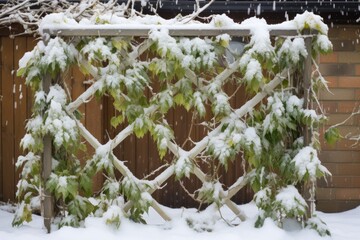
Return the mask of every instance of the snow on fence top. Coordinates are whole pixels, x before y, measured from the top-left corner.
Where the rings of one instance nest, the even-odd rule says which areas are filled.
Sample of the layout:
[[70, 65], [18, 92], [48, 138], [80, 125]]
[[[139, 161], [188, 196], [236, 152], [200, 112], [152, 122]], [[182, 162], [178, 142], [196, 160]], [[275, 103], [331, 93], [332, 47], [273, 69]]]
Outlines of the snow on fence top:
[[78, 22], [62, 13], [56, 13], [45, 16], [40, 23], [39, 30], [40, 34], [46, 34], [64, 36], [148, 36], [149, 30], [155, 30], [168, 29], [169, 35], [176, 36], [215, 36], [226, 33], [232, 36], [247, 36], [257, 32], [258, 28], [266, 29], [273, 36], [279, 35], [284, 36], [291, 36], [298, 35], [302, 29], [306, 27], [312, 29], [314, 34], [318, 31], [323, 34], [327, 34], [328, 28], [322, 21], [320, 17], [308, 12], [301, 15], [297, 15], [294, 20], [288, 21], [278, 24], [267, 24], [264, 19], [251, 18], [246, 20], [241, 23], [236, 23], [230, 18], [225, 15], [215, 15], [209, 23], [205, 23], [193, 20], [188, 22], [181, 21], [175, 18], [170, 20], [164, 19], [158, 16], [135, 16], [130, 18], [120, 17], [108, 14], [102, 15], [89, 19], [85, 18]]

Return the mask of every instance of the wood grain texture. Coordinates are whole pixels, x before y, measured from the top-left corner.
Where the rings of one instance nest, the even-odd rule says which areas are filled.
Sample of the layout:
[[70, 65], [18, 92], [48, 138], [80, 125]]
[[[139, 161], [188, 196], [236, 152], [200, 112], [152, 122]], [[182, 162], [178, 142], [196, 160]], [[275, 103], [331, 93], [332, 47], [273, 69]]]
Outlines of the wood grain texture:
[[[0, 124], [2, 121], [3, 111], [2, 106], [2, 102], [3, 98], [2, 94], [3, 76], [2, 77], [3, 65], [2, 61], [3, 57], [3, 47], [2, 42], [3, 37], [0, 37]], [[3, 164], [4, 160], [2, 154], [2, 125], [1, 123], [0, 130], [0, 201], [3, 200]]]
[[2, 38], [2, 103], [2, 109], [7, 109], [3, 113], [1, 124], [2, 130], [2, 150], [3, 167], [2, 171], [3, 185], [3, 200], [6, 201], [10, 200], [13, 201], [15, 196], [15, 165], [14, 152], [15, 148], [14, 143], [14, 110], [13, 106], [14, 102], [14, 93], [13, 95], [14, 87], [13, 77], [14, 65], [14, 57], [13, 53], [14, 45], [14, 40], [7, 37]]
[[[21, 140], [25, 134], [25, 130], [27, 115], [27, 90], [24, 79], [20, 77], [17, 77], [14, 72], [14, 105], [13, 103], [14, 109], [14, 158], [16, 162], [18, 157], [24, 153], [20, 147], [19, 148]], [[14, 64], [16, 71], [19, 67], [19, 61], [27, 50], [27, 41], [26, 37], [19, 37], [14, 39], [14, 51], [13, 49], [14, 57]], [[15, 171], [15, 184], [16, 186], [19, 179], [20, 169]]]

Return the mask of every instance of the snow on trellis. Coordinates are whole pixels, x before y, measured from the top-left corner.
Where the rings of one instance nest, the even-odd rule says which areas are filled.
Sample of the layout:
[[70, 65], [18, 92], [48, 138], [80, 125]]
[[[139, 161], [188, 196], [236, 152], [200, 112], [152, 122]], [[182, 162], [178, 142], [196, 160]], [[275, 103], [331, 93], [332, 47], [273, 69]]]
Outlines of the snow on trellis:
[[[185, 23], [176, 19], [166, 20], [153, 16], [134, 16], [126, 18], [112, 14], [105, 14], [77, 21], [63, 13], [52, 14], [45, 16], [38, 28], [46, 43], [40, 42], [32, 52], [26, 54], [20, 62], [19, 75], [26, 76], [26, 81], [37, 92], [35, 104], [35, 119], [28, 122], [35, 123], [39, 115], [46, 118], [45, 125], [32, 129], [28, 123], [28, 133], [23, 141], [23, 146], [37, 154], [51, 151], [49, 139], [44, 141], [44, 148], [39, 140], [45, 136], [54, 136], [55, 158], [76, 158], [73, 153], [80, 149], [77, 132], [97, 151], [84, 167], [74, 165], [72, 171], [53, 173], [47, 183], [46, 202], [49, 194], [55, 194], [56, 200], [61, 199], [66, 213], [60, 225], [77, 225], [88, 215], [94, 212], [105, 217], [108, 223], [118, 225], [121, 217], [126, 216], [138, 221], [142, 221], [141, 215], [151, 206], [167, 221], [172, 220], [164, 209], [151, 195], [173, 175], [178, 179], [195, 175], [204, 185], [198, 192], [199, 198], [209, 204], [214, 203], [218, 208], [226, 204], [241, 221], [247, 219], [231, 199], [244, 185], [251, 184], [256, 193], [258, 206], [264, 211], [256, 223], [260, 226], [267, 216], [281, 221], [286, 216], [295, 217], [304, 222], [306, 214], [305, 201], [293, 185], [309, 181], [329, 173], [318, 160], [312, 147], [313, 139], [298, 140], [302, 134], [300, 129], [307, 126], [313, 130], [324, 118], [308, 108], [309, 95], [305, 95], [305, 101], [294, 96], [297, 91], [291, 83], [298, 80], [298, 88], [310, 87], [311, 69], [311, 51], [328, 52], [332, 47], [327, 38], [327, 28], [316, 15], [306, 12], [293, 20], [276, 25], [268, 25], [264, 19], [250, 18], [239, 25], [224, 15], [214, 16], [208, 24], [192, 21]], [[138, 179], [113, 153], [113, 149], [132, 133], [141, 138], [148, 130], [155, 139], [161, 158], [169, 149], [175, 160], [152, 180]], [[73, 112], [95, 94], [101, 95], [106, 92], [115, 99], [115, 108], [121, 113], [112, 119], [112, 124], [116, 126], [126, 119], [130, 124], [105, 144], [101, 144], [82, 124]], [[206, 112], [205, 104], [211, 106], [214, 125], [205, 137], [188, 150], [184, 149], [175, 142], [173, 132], [163, 115], [176, 104], [197, 112], [201, 118]], [[197, 159], [204, 154], [224, 166], [240, 151], [249, 164], [249, 171], [225, 191], [217, 179], [202, 170], [197, 164]], [[57, 85], [50, 87], [51, 81], [70, 65], [78, 65], [84, 73], [94, 78], [94, 83], [74, 101], [68, 103], [62, 96], [61, 87]], [[222, 88], [234, 73], [241, 73], [237, 84], [244, 84], [253, 97], [238, 109], [231, 109], [228, 97]], [[249, 36], [250, 40], [242, 55], [232, 63], [220, 67], [218, 60], [224, 53], [229, 44], [230, 36]], [[102, 170], [106, 172], [107, 178], [97, 204], [78, 194], [78, 188], [87, 192], [93, 174]], [[151, 73], [157, 75], [164, 88], [158, 92], [153, 92], [150, 79]], [[27, 219], [27, 213], [19, 211], [13, 224], [19, 224]], [[138, 58], [147, 51], [157, 56], [143, 61]], [[147, 38], [135, 46], [131, 39], [139, 36]], [[303, 79], [294, 79], [293, 74], [303, 70]], [[141, 98], [146, 88], [150, 90], [150, 99]], [[303, 151], [311, 152], [316, 158], [311, 162]], [[36, 191], [22, 197], [27, 201], [36, 195]], [[49, 205], [45, 205], [45, 218], [50, 219]], [[115, 169], [124, 177], [120, 180], [115, 178]], [[268, 106], [260, 103], [269, 95]], [[55, 179], [61, 179], [62, 184], [56, 186]], [[278, 36], [273, 45], [271, 36]], [[126, 202], [118, 200], [119, 196], [125, 197]], [[43, 161], [51, 161], [49, 154]], [[312, 38], [317, 39], [310, 48]], [[308, 63], [303, 69], [301, 61]], [[22, 209], [29, 209], [28, 205], [22, 205]], [[301, 35], [304, 29], [309, 32], [305, 35]], [[299, 178], [291, 171], [298, 171]], [[54, 117], [53, 123], [46, 123]], [[64, 188], [65, 182], [70, 189]]]

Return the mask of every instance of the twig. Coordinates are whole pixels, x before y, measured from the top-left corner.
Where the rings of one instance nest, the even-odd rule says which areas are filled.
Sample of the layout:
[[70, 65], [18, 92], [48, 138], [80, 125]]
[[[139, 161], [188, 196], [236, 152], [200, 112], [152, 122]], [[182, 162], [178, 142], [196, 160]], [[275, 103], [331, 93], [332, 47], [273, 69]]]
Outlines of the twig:
[[154, 175], [162, 169], [167, 167], [170, 165], [167, 163], [162, 165], [161, 166], [154, 170], [150, 173], [148, 175], [144, 176], [143, 180], [147, 179], [152, 176]]
[[193, 111], [190, 127], [190, 129], [189, 129], [187, 138], [182, 145], [181, 148], [185, 148], [184, 147], [188, 141], [193, 142], [191, 138], [191, 135], [194, 124], [194, 121], [196, 117], [196, 113], [194, 112]]
[[[197, 7], [197, 11], [194, 13], [185, 17], [181, 22], [184, 24], [188, 23], [197, 17], [212, 4], [215, 0], [212, 0], [209, 2], [201, 8], [198, 8]], [[198, 6], [199, 7], [199, 5], [198, 0], [196, 0], [196, 2]]]
[[329, 129], [338, 127], [339, 126], [343, 125], [354, 116], [360, 114], [360, 108], [358, 111], [354, 112], [352, 112], [350, 116], [343, 121], [334, 125], [330, 126]]

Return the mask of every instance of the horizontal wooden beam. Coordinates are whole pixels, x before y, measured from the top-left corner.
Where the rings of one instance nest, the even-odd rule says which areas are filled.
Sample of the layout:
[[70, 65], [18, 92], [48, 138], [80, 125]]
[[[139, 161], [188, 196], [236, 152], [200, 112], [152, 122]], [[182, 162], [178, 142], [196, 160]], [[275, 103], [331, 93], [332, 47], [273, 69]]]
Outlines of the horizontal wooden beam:
[[[236, 37], [250, 36], [250, 28], [224, 28], [204, 27], [200, 24], [198, 29], [196, 25], [184, 26], [173, 26], [155, 25], [135, 27], [128, 26], [108, 25], [104, 25], [100, 26], [94, 25], [96, 26], [85, 26], [81, 28], [71, 27], [53, 27], [43, 28], [43, 34], [48, 34], [51, 36], [78, 36], [82, 37], [87, 36], [125, 36], [148, 37], [149, 32], [154, 29], [160, 30], [161, 29], [167, 29], [172, 37], [173, 36], [196, 37], [197, 36], [201, 37], [210, 36], [216, 36], [227, 33], [231, 36]], [[275, 36], [295, 36], [299, 35], [298, 29], [269, 28], [270, 35]]]

